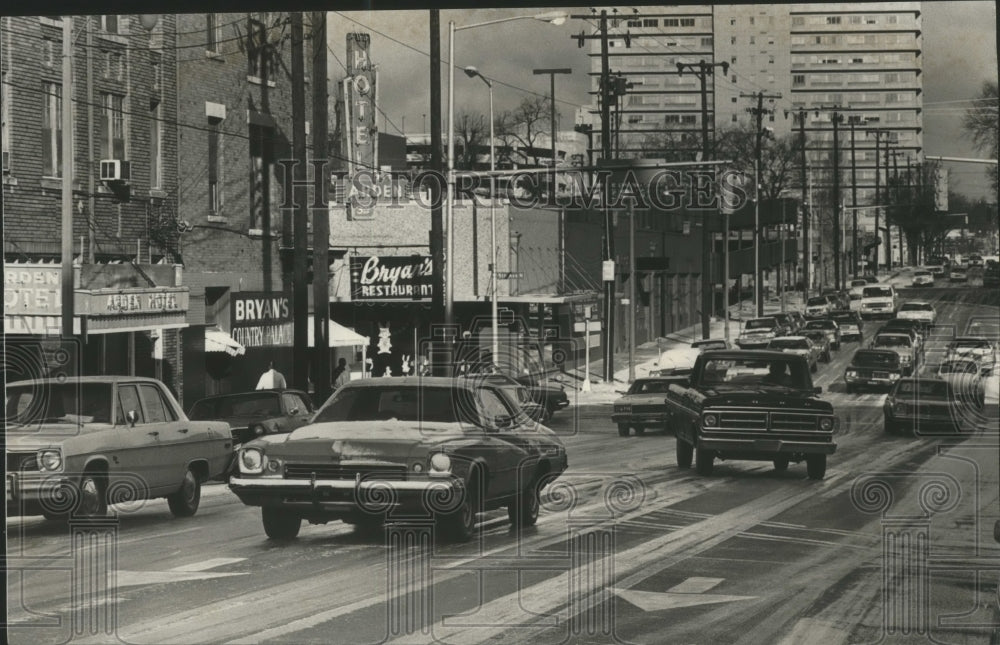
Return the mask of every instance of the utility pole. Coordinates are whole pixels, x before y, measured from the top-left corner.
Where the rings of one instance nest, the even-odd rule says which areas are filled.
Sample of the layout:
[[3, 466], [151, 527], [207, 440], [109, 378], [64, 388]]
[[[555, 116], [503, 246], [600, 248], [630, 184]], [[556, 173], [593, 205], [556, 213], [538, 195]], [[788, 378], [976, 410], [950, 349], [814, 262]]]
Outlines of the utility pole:
[[886, 188], [886, 203], [887, 207], [885, 220], [886, 224], [885, 230], [886, 234], [885, 238], [886, 242], [886, 255], [887, 271], [891, 272], [893, 264], [892, 258], [891, 239], [891, 225], [888, 214], [889, 190], [889, 162], [891, 137], [887, 137], [885, 149], [885, 166]]
[[[611, 211], [609, 207], [610, 187], [606, 181], [603, 189], [602, 206], [604, 210], [604, 235], [602, 276], [604, 285], [603, 302], [605, 320], [601, 330], [601, 338], [603, 353], [603, 376], [605, 382], [612, 382], [614, 373], [615, 304], [614, 300], [615, 287], [614, 256], [614, 225]], [[588, 36], [582, 33], [572, 37], [578, 40], [578, 44], [581, 48], [585, 40], [599, 38], [601, 43], [601, 70], [600, 85], [601, 131], [602, 158], [607, 161], [612, 159], [612, 143], [610, 133], [610, 102], [613, 95], [610, 80], [608, 30], [608, 16], [606, 10], [601, 10], [600, 17], [600, 36]], [[571, 15], [571, 18], [589, 21], [593, 18], [589, 14]]]
[[[900, 213], [900, 182], [897, 156], [902, 156], [902, 152], [898, 150], [894, 150], [891, 152], [893, 160], [894, 196], [893, 205], [896, 213]], [[901, 218], [897, 217], [897, 228], [900, 252], [899, 261], [899, 266], [903, 266], [904, 262], [903, 228]]]
[[808, 198], [807, 163], [805, 129], [806, 109], [801, 107], [795, 112], [784, 111], [786, 118], [791, 114], [794, 121], [798, 121], [799, 129], [801, 158], [800, 165], [801, 202], [803, 221], [802, 229], [803, 241], [803, 307], [808, 298], [810, 282], [810, 276], [811, 250], [809, 242], [810, 230], [810, 217], [808, 209]]
[[555, 87], [555, 76], [558, 74], [571, 74], [573, 69], [565, 68], [555, 68], [551, 69], [534, 69], [532, 74], [537, 75], [549, 74], [550, 78], [550, 124], [552, 155], [552, 168], [549, 191], [550, 203], [554, 206], [556, 203], [556, 169], [557, 163], [556, 140], [557, 130], [556, 126]]
[[762, 149], [764, 133], [763, 126], [763, 117], [765, 113], [773, 113], [773, 110], [763, 108], [763, 102], [765, 98], [771, 100], [783, 98], [781, 94], [766, 94], [762, 91], [750, 94], [740, 93], [740, 98], [755, 98], [757, 103], [756, 107], [748, 108], [747, 111], [755, 116], [756, 121], [755, 132], [755, 141], [754, 176], [755, 188], [754, 192], [755, 208], [754, 233], [754, 268], [755, 302], [756, 313], [758, 317], [763, 315], [763, 303], [764, 297], [762, 281], [762, 269], [760, 263], [760, 249], [762, 241], [760, 218], [760, 195], [761, 189], [760, 170], [762, 162]]
[[839, 290], [843, 288], [841, 273], [843, 259], [842, 254], [841, 191], [839, 153], [839, 126], [844, 117], [840, 111], [842, 107], [838, 105], [831, 106], [820, 106], [819, 110], [831, 110], [831, 120], [833, 127], [833, 157], [832, 161], [833, 167], [833, 223], [834, 247], [833, 251], [834, 263], [834, 287]]
[[[706, 210], [702, 219], [701, 246], [702, 264], [701, 289], [701, 311], [702, 337], [707, 340], [710, 336], [710, 314], [712, 307], [714, 287], [710, 276], [712, 264], [710, 224], [718, 217], [714, 217]], [[677, 62], [678, 76], [682, 76], [685, 70], [692, 71], [698, 76], [700, 83], [701, 105], [701, 130], [702, 146], [701, 161], [709, 161], [712, 157], [712, 148], [709, 138], [707, 92], [707, 80], [709, 76], [714, 76], [714, 67], [721, 67], [724, 75], [728, 73], [729, 62], [708, 63], [703, 59], [696, 64]]]
[[[293, 359], [292, 382], [296, 388], [308, 391], [309, 356], [308, 347], [308, 299], [307, 276], [308, 267], [307, 244], [308, 200], [304, 198], [296, 202], [293, 194], [291, 201], [294, 207], [293, 226]], [[291, 20], [292, 114], [294, 174], [296, 182], [293, 186], [301, 186], [306, 183], [307, 163], [305, 124], [304, 47], [303, 16], [301, 12], [292, 12]], [[315, 83], [319, 83], [321, 79], [314, 79]]]
[[[430, 49], [430, 147], [430, 169], [438, 179], [442, 176], [443, 166], [442, 160], [441, 81], [440, 10], [431, 8], [429, 29]], [[442, 187], [438, 181], [430, 181], [431, 219], [430, 248], [432, 259], [432, 272], [433, 278], [431, 323], [443, 323], [445, 319], [444, 306], [444, 258], [443, 254], [444, 244]], [[448, 367], [435, 360], [431, 367], [435, 375], [442, 376], [448, 374]], [[426, 133], [426, 114], [424, 114], [424, 124]]]
[[876, 140], [876, 151], [874, 168], [876, 175], [875, 200], [875, 234], [876, 238], [874, 270], [876, 275], [879, 270], [879, 250], [882, 245], [882, 241], [880, 225], [881, 195], [880, 152], [880, 147], [882, 136], [886, 137], [888, 146], [888, 137], [890, 130], [883, 128], [875, 128], [866, 131], [866, 136], [874, 136]]
[[[324, 205], [323, 209], [313, 208], [313, 303], [314, 327], [313, 380], [316, 402], [324, 402], [330, 395], [329, 310], [329, 217], [327, 195], [315, 195], [314, 203]], [[312, 87], [312, 118], [313, 159], [324, 163], [314, 166], [314, 172], [319, 173], [328, 167], [328, 84], [322, 81], [327, 78], [327, 45], [326, 12], [316, 10], [311, 16], [312, 78], [316, 81]], [[324, 177], [324, 181], [316, 181], [317, 188], [322, 185], [324, 193], [328, 184]], [[414, 362], [417, 363], [416, 348]]]
[[859, 261], [858, 252], [859, 248], [858, 229], [858, 218], [856, 160], [855, 129], [855, 125], [859, 123], [864, 123], [864, 119], [856, 115], [850, 115], [848, 119], [851, 131], [851, 173], [852, 195], [852, 250], [851, 254], [852, 266], [852, 274], [853, 278], [858, 278], [859, 268]]
[[[73, 102], [75, 86], [72, 65], [73, 23], [74, 17], [66, 14], [63, 18], [62, 66], [61, 137], [62, 154], [61, 167], [62, 180], [61, 195], [61, 331], [64, 342], [74, 337], [74, 292], [73, 241], [73, 208], [72, 195], [74, 151], [73, 146]], [[79, 367], [74, 360], [71, 366], [71, 375], [76, 375], [76, 371]]]

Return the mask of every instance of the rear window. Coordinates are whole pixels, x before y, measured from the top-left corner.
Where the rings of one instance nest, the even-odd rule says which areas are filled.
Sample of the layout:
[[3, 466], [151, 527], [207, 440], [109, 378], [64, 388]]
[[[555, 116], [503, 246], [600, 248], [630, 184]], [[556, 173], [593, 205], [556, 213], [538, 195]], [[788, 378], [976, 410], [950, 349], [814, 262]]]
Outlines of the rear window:
[[852, 362], [853, 365], [863, 367], [894, 367], [899, 365], [899, 356], [895, 353], [872, 352], [861, 350], [855, 353]]
[[754, 319], [747, 322], [746, 327], [748, 329], [769, 329], [775, 327], [777, 323], [774, 319], [768, 318], [761, 319]]
[[892, 334], [894, 335], [880, 335], [875, 338], [873, 345], [876, 347], [910, 347], [912, 344], [912, 340], [909, 336]]
[[929, 304], [923, 303], [906, 303], [901, 306], [900, 311], [932, 311], [933, 307]]
[[819, 306], [828, 304], [827, 298], [823, 297], [812, 297], [807, 300], [807, 305], [812, 306]]
[[630, 394], [654, 394], [665, 393], [668, 391], [670, 383], [666, 381], [654, 380], [646, 379], [648, 380], [639, 380], [634, 383], [627, 392]]
[[883, 287], [866, 287], [863, 291], [863, 297], [869, 298], [892, 297], [893, 293], [892, 289], [888, 287]]
[[806, 329], [817, 329], [821, 330], [828, 329], [832, 329], [836, 328], [835, 322], [831, 320], [814, 320], [816, 321], [811, 321], [806, 324]]
[[930, 398], [947, 398], [948, 394], [948, 390], [947, 383], [943, 381], [935, 381], [926, 380], [922, 381], [903, 381], [898, 384], [898, 394], [907, 394]]
[[808, 342], [804, 339], [778, 339], [770, 342], [768, 348], [771, 349], [808, 349]]
[[939, 371], [940, 374], [978, 374], [978, 364], [972, 361], [948, 361], [941, 364]]
[[267, 393], [261, 392], [199, 401], [192, 408], [189, 416], [193, 420], [201, 420], [222, 419], [234, 417], [270, 417], [283, 416], [278, 393]]

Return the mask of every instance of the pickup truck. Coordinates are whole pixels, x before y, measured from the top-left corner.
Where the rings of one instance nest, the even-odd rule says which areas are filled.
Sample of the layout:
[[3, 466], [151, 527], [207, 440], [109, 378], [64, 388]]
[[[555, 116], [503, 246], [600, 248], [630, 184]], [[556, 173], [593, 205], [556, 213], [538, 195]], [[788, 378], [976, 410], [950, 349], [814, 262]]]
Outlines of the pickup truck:
[[837, 424], [832, 405], [816, 396], [823, 390], [813, 386], [807, 361], [801, 356], [766, 350], [707, 351], [699, 357], [687, 382], [669, 386], [666, 398], [670, 425], [675, 429], [677, 463], [680, 468], [690, 468], [693, 456], [698, 474], [711, 476], [715, 459], [771, 461], [778, 472], [786, 470], [790, 462], [806, 461], [809, 479], [824, 479], [828, 455], [835, 453], [834, 434]]

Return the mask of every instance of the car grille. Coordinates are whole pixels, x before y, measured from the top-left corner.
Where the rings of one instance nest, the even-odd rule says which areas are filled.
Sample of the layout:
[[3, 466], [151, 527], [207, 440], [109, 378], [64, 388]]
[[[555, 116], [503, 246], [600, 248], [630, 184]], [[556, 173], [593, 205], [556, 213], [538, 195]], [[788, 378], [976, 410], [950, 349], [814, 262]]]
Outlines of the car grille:
[[402, 481], [406, 479], [406, 466], [374, 465], [346, 466], [339, 464], [290, 464], [285, 466], [285, 477], [291, 479], [311, 479], [314, 473], [317, 479], [354, 480], [359, 475], [362, 480], [376, 479], [383, 480]]
[[889, 373], [884, 371], [875, 371], [872, 376], [873, 378], [882, 379], [888, 379], [889, 377]]
[[646, 413], [653, 413], [662, 412], [666, 411], [666, 407], [663, 405], [633, 405], [630, 412], [639, 414]]
[[6, 467], [7, 471], [12, 473], [22, 471], [39, 471], [37, 460], [36, 453], [32, 452], [30, 453], [8, 453], [6, 459]]
[[808, 413], [770, 412], [743, 412], [727, 411], [719, 413], [719, 428], [707, 428], [707, 430], [769, 430], [779, 432], [817, 432], [817, 415]]

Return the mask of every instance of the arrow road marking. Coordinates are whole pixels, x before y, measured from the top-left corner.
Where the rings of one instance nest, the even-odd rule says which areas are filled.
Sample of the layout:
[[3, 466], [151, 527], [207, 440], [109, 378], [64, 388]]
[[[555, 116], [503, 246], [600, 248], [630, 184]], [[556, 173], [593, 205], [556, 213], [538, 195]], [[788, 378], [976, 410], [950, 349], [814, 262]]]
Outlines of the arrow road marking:
[[210, 569], [243, 561], [247, 558], [214, 558], [185, 565], [165, 571], [143, 571], [117, 570], [116, 587], [135, 586], [153, 584], [161, 584], [186, 581], [249, 575], [249, 572], [217, 573], [207, 572]]
[[755, 596], [744, 596], [709, 594], [704, 593], [721, 583], [724, 579], [718, 578], [691, 577], [671, 588], [666, 592], [656, 592], [633, 590], [616, 589], [615, 594], [644, 611], [658, 611], [709, 604], [755, 599]]

